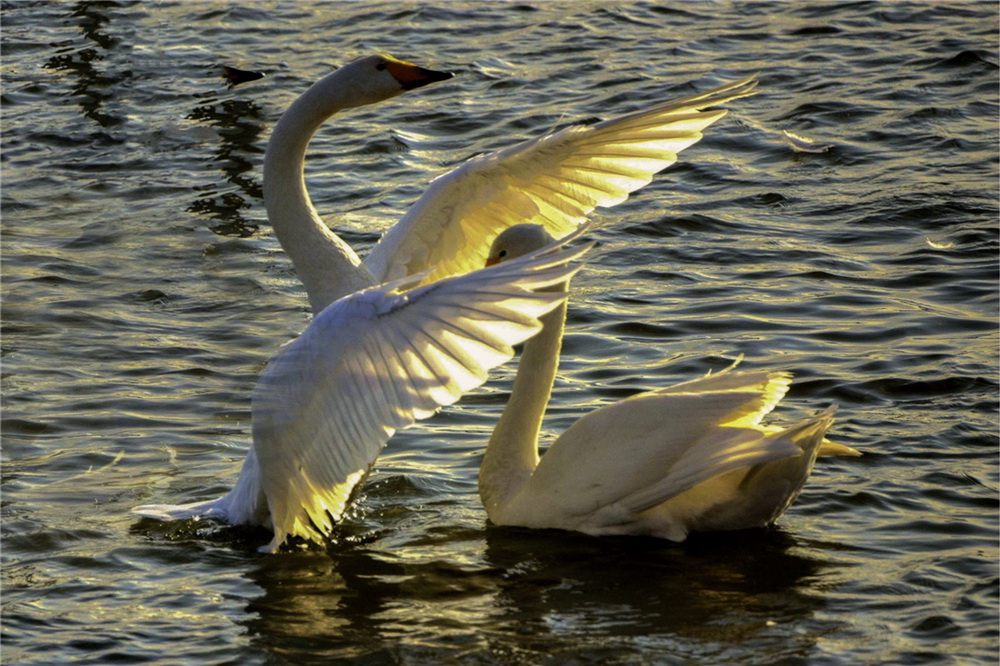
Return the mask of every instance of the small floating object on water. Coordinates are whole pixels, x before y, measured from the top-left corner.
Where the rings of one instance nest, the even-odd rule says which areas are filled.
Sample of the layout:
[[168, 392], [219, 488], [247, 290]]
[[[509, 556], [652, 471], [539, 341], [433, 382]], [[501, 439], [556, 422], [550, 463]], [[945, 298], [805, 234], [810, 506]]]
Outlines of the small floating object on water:
[[955, 246], [953, 242], [945, 242], [939, 243], [932, 240], [928, 237], [926, 237], [925, 240], [928, 246], [934, 249], [944, 250], [951, 249]]
[[786, 130], [781, 130], [786, 141], [792, 148], [796, 152], [819, 153], [825, 152], [832, 148], [834, 144], [824, 143], [819, 143], [813, 140]]
[[265, 77], [265, 73], [257, 71], [243, 70], [236, 68], [222, 65], [225, 78], [229, 81], [231, 86], [235, 86], [244, 83], [261, 79]]

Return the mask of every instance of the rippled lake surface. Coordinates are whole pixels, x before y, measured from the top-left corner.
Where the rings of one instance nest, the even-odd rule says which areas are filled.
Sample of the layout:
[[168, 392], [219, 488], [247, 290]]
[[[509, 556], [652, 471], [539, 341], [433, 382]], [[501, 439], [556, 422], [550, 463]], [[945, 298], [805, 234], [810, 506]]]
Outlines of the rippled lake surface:
[[[310, 664], [996, 663], [998, 654], [998, 203], [998, 16], [996, 3], [817, 2], [651, 3], [586, 2], [446, 3], [3, 2], [2, 266], [3, 326], [3, 663]], [[834, 438], [864, 451], [864, 458], [821, 460], [800, 499], [773, 529], [694, 538], [681, 545], [640, 538], [609, 539], [490, 527], [474, 483], [482, 448], [510, 390], [514, 363], [456, 406], [393, 439], [328, 547], [265, 557], [256, 551], [269, 535], [202, 522], [156, 523], [129, 515], [138, 503], [208, 500], [229, 488], [250, 441], [249, 391], [268, 357], [308, 323], [307, 298], [267, 224], [259, 187], [263, 149], [279, 113], [312, 82], [348, 59], [377, 50], [458, 73], [453, 80], [337, 118], [313, 142], [308, 171], [313, 198], [338, 232], [363, 251], [414, 201], [430, 179], [467, 158], [573, 122], [592, 122], [759, 71], [762, 92], [729, 105], [733, 112], [627, 203], [599, 214], [598, 247], [574, 283], [564, 358], [546, 426], [550, 437], [600, 403], [704, 374], [743, 353], [745, 366], [789, 369], [798, 378], [777, 418], [789, 419], [838, 404]], [[221, 63], [267, 72], [263, 80], [229, 89], [219, 74]], [[796, 153], [782, 140], [781, 129], [835, 145], [823, 154]]]

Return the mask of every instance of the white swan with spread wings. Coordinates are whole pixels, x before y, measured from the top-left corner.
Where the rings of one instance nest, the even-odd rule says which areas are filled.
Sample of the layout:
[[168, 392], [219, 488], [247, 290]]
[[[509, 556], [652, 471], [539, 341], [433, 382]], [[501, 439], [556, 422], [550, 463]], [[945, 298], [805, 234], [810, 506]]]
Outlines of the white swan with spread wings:
[[513, 347], [540, 330], [539, 317], [566, 299], [565, 291], [538, 291], [563, 282], [577, 270], [571, 263], [589, 248], [585, 246], [571, 250], [564, 247], [538, 252], [517, 261], [417, 286], [417, 277], [358, 291], [331, 304], [316, 316], [301, 335], [281, 348], [270, 361], [257, 382], [252, 399], [253, 441], [233, 489], [221, 498], [184, 505], [146, 505], [132, 510], [139, 515], [165, 520], [206, 516], [230, 523], [269, 526], [275, 535], [266, 549], [273, 552], [291, 535], [321, 542], [345, 510], [353, 490], [363, 479], [393, 432], [429, 416], [485, 381], [489, 370], [514, 357]]
[[468, 272], [482, 265], [491, 242], [502, 229], [520, 223], [539, 223], [558, 239], [582, 224], [595, 208], [617, 205], [677, 160], [677, 153], [702, 139], [702, 130], [726, 115], [725, 109], [707, 109], [753, 93], [757, 81], [752, 76], [697, 95], [661, 103], [589, 126], [573, 126], [496, 152], [472, 158], [454, 170], [435, 179], [408, 212], [384, 234], [363, 261], [350, 246], [327, 227], [312, 204], [303, 175], [307, 145], [320, 126], [333, 115], [345, 109], [379, 102], [416, 88], [450, 78], [451, 74], [423, 68], [385, 55], [370, 55], [350, 62], [317, 82], [292, 104], [278, 122], [269, 141], [264, 164], [264, 197], [270, 224], [304, 283], [314, 314], [338, 298], [362, 288], [428, 270], [427, 281]]

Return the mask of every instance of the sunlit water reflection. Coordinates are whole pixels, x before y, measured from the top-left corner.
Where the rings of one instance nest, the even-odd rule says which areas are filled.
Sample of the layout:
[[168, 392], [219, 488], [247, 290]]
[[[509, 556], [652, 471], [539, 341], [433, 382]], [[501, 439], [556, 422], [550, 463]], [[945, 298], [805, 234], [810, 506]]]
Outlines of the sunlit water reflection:
[[[994, 662], [997, 656], [997, 13], [990, 3], [724, 3], [679, 5], [571, 2], [491, 4], [10, 2], [3, 5], [3, 656], [5, 663], [434, 663], [461, 658], [473, 663], [905, 663]], [[600, 247], [575, 281], [563, 361], [546, 429], [552, 435], [600, 403], [702, 374], [744, 353], [747, 366], [789, 368], [798, 378], [779, 417], [789, 419], [838, 403], [835, 437], [867, 453], [863, 459], [824, 461], [776, 530], [696, 538], [685, 545], [489, 528], [474, 489], [480, 453], [510, 388], [513, 364], [454, 408], [394, 438], [328, 550], [261, 556], [262, 533], [201, 523], [156, 524], [128, 515], [137, 503], [205, 500], [227, 490], [249, 442], [249, 392], [268, 357], [308, 321], [305, 295], [265, 222], [259, 179], [263, 147], [277, 116], [308, 84], [345, 59], [378, 50], [459, 72], [454, 80], [336, 120], [314, 142], [308, 173], [313, 197], [340, 234], [362, 251], [418, 196], [430, 178], [466, 158], [574, 121], [591, 121], [759, 71], [762, 93], [744, 100], [676, 165], [628, 202], [601, 216]], [[227, 90], [218, 64], [266, 70], [264, 80]], [[783, 128], [835, 146], [826, 153], [794, 153], [781, 136]]]

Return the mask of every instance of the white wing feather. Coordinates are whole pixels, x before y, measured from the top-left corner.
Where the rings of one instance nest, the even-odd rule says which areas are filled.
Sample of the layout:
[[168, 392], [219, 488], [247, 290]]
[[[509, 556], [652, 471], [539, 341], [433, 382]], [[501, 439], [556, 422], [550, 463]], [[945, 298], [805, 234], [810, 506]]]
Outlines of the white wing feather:
[[422, 276], [361, 291], [339, 300], [321, 312], [300, 336], [283, 347], [263, 372], [253, 395], [254, 447], [274, 531], [273, 551], [291, 534], [319, 541], [344, 511], [353, 489], [364, 477], [389, 437], [397, 430], [430, 415], [486, 380], [487, 371], [513, 357], [513, 347], [541, 329], [537, 318], [564, 300], [566, 293], [534, 290], [566, 281], [579, 269], [567, 264], [589, 250], [589, 245], [576, 249], [547, 249], [509, 262], [407, 291], [406, 287], [418, 281]]
[[700, 110], [752, 94], [757, 83], [753, 76], [695, 96], [671, 101], [587, 127], [573, 126], [495, 153], [479, 156], [433, 181], [425, 193], [396, 225], [389, 229], [363, 263], [378, 280], [389, 280], [431, 269], [427, 281], [463, 273], [482, 265], [492, 240], [506, 227], [521, 223], [541, 224], [558, 239], [582, 224], [596, 207], [614, 206], [651, 181], [652, 176], [675, 162], [678, 152], [702, 139], [702, 130], [724, 116], [725, 110], [704, 111]]
[[768, 415], [786, 395], [792, 381], [792, 376], [789, 372], [768, 370], [733, 371], [742, 360], [742, 356], [731, 365], [722, 371], [653, 391], [656, 395], [679, 394], [705, 394], [709, 393], [741, 397], [735, 403], [733, 411], [725, 415], [721, 422], [734, 427], [754, 427], [759, 425], [764, 417]]

